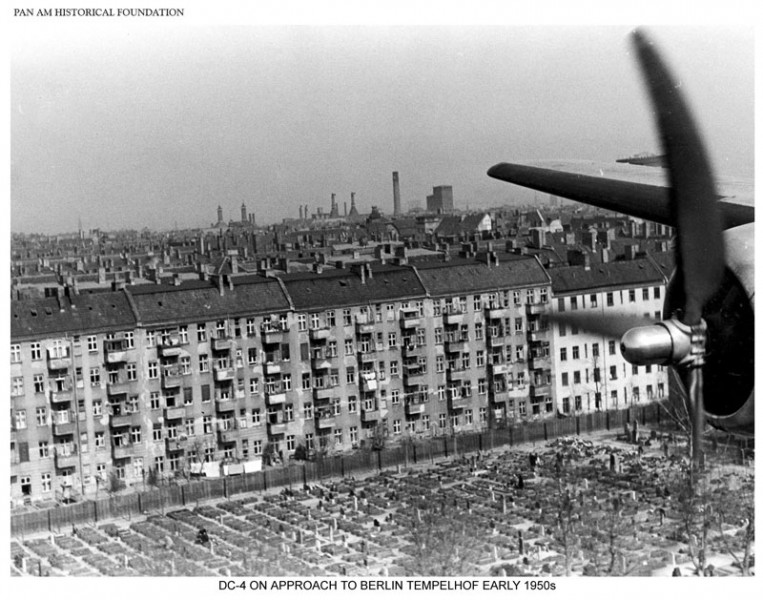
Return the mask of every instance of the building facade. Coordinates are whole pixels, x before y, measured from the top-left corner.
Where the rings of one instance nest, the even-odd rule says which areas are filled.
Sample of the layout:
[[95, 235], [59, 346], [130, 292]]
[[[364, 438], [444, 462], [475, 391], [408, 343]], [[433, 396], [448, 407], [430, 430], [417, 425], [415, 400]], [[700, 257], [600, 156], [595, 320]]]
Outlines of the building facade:
[[[560, 323], [555, 323], [551, 326], [554, 349], [552, 369], [554, 394], [559, 412], [567, 415], [576, 413], [623, 408], [629, 405], [665, 397], [668, 388], [667, 371], [663, 366], [636, 366], [625, 361], [620, 352], [619, 339], [610, 338]], [[661, 320], [666, 281], [665, 276], [651, 259], [645, 258], [603, 264], [560, 267], [547, 270], [551, 278], [556, 312], [574, 312], [605, 317], [652, 317], [655, 322]]]
[[[77, 499], [122, 484], [129, 485], [201, 470], [214, 475], [285, 461], [291, 457], [375, 447], [413, 437], [451, 434], [567, 412], [558, 399], [580, 396], [580, 410], [597, 409], [562, 382], [561, 372], [570, 377], [572, 362], [558, 360], [562, 347], [567, 349], [574, 336], [549, 327], [544, 316], [551, 304], [584, 293], [565, 285], [533, 257], [485, 252], [473, 256], [408, 264], [405, 256], [394, 259], [395, 264], [376, 263], [274, 276], [220, 274], [210, 279], [135, 286], [108, 292], [77, 294], [70, 288], [53, 289], [47, 298], [12, 301], [11, 354], [11, 502]], [[624, 401], [661, 393], [659, 374], [639, 373], [626, 395], [607, 380], [597, 408], [611, 407], [611, 392]], [[585, 292], [607, 302], [608, 294], [629, 299], [631, 288], [624, 283]], [[650, 309], [659, 310], [654, 288], [665, 289], [660, 279], [649, 279]], [[598, 369], [615, 367], [618, 378], [629, 367], [618, 356]], [[593, 354], [593, 339], [577, 343]]]

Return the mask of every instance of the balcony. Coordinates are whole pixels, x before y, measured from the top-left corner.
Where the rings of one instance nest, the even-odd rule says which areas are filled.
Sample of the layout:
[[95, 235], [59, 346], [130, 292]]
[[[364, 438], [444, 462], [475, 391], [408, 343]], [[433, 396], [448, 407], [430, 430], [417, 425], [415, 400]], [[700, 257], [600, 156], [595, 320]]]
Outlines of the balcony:
[[170, 336], [165, 336], [158, 340], [158, 345], [157, 343], [159, 355], [166, 358], [175, 357], [179, 356], [182, 352], [180, 344], [180, 337], [177, 335], [168, 335]]
[[517, 383], [512, 386], [508, 393], [510, 399], [519, 399], [528, 397], [528, 391], [526, 383]]
[[225, 398], [219, 397], [215, 399], [215, 407], [218, 412], [226, 412], [235, 410], [237, 406], [237, 403], [235, 399], [231, 397]]
[[418, 372], [420, 373], [410, 375], [406, 375], [404, 379], [404, 384], [407, 386], [422, 386], [426, 387], [428, 380], [428, 375], [424, 372]]
[[126, 350], [110, 350], [106, 352], [106, 364], [117, 364], [126, 362], [128, 358], [128, 354]]
[[225, 444], [234, 442], [239, 439], [239, 430], [231, 426], [230, 427], [218, 426], [217, 434], [219, 442]]
[[505, 404], [511, 399], [508, 391], [504, 391], [500, 392], [493, 392], [492, 397], [492, 402], [495, 404]]
[[327, 400], [331, 398], [334, 394], [334, 388], [330, 387], [325, 387], [321, 388], [313, 388], [313, 395], [315, 400]]
[[547, 370], [551, 368], [551, 360], [550, 356], [538, 356], [534, 357], [530, 357], [528, 362], [528, 366], [531, 370], [542, 369]]
[[422, 414], [426, 412], [426, 404], [421, 402], [415, 403], [407, 403], [405, 411], [407, 415], [415, 415]]
[[471, 398], [467, 397], [459, 397], [457, 398], [451, 398], [450, 405], [452, 410], [460, 410], [469, 407], [471, 404]]
[[262, 333], [262, 340], [265, 345], [279, 344], [288, 341], [289, 333], [287, 329], [272, 328], [263, 328]]
[[447, 370], [447, 379], [450, 381], [459, 381], [464, 379], [469, 375], [469, 370], [461, 368], [460, 366], [455, 368]]
[[495, 308], [489, 308], [487, 312], [488, 319], [504, 319], [511, 316], [511, 309], [502, 307]]
[[169, 407], [164, 409], [164, 416], [165, 420], [175, 420], [185, 418], [186, 414], [186, 410], [185, 407]]
[[182, 378], [180, 373], [176, 372], [169, 373], [163, 373], [161, 386], [166, 389], [172, 389], [181, 387], [182, 383]]
[[56, 447], [54, 460], [56, 469], [76, 468], [79, 463], [79, 455], [77, 454], [76, 447]]
[[73, 401], [74, 397], [74, 393], [72, 389], [67, 389], [63, 390], [56, 391], [50, 390], [50, 400], [51, 404], [62, 403], [67, 403]]
[[538, 315], [546, 313], [547, 303], [526, 303], [526, 313], [529, 315]]
[[226, 352], [231, 350], [233, 346], [233, 341], [230, 337], [223, 335], [219, 335], [212, 338], [212, 350], [216, 352]]
[[135, 412], [131, 413], [128, 413], [116, 415], [111, 415], [109, 422], [112, 428], [116, 428], [137, 425], [141, 425], [142, 421], [142, 416], [140, 412]]
[[72, 421], [52, 422], [52, 432], [54, 436], [61, 436], [72, 435], [76, 434], [77, 426], [75, 421], [71, 420]]
[[356, 315], [355, 321], [356, 323], [356, 329], [357, 333], [366, 334], [374, 332], [375, 328], [375, 319], [373, 315], [369, 313]]
[[490, 348], [494, 348], [501, 347], [505, 344], [505, 340], [503, 337], [497, 336], [491, 336], [488, 341], [488, 345]]
[[551, 387], [550, 384], [544, 383], [545, 384], [531, 385], [530, 388], [530, 395], [533, 397], [542, 397], [550, 395], [551, 391]]
[[490, 365], [493, 376], [500, 375], [504, 375], [509, 373], [511, 368], [511, 363], [493, 363]]
[[269, 361], [264, 363], [263, 367], [264, 373], [268, 375], [279, 374], [283, 371], [280, 362], [273, 361]]
[[336, 424], [336, 419], [332, 414], [331, 416], [319, 416], [317, 419], [317, 429], [326, 429], [333, 428]]
[[379, 408], [375, 409], [361, 409], [361, 420], [365, 422], [372, 422], [377, 421], [381, 418], [381, 414]]
[[280, 392], [278, 393], [267, 393], [266, 398], [268, 405], [280, 405], [285, 403], [286, 397], [286, 392]]
[[366, 377], [361, 374], [360, 381], [360, 387], [362, 391], [374, 391], [378, 389], [378, 382], [375, 377]]
[[316, 357], [311, 360], [311, 366], [313, 370], [326, 370], [332, 368], [332, 363], [328, 358], [324, 357]]
[[324, 328], [310, 329], [309, 336], [311, 341], [323, 341], [327, 340], [330, 336], [331, 330], [328, 327]]
[[528, 331], [528, 340], [531, 342], [540, 342], [547, 341], [548, 339], [549, 330], [546, 328], [542, 329], [538, 329], [533, 331]]
[[127, 444], [116, 446], [112, 446], [112, 457], [116, 460], [128, 458], [145, 453], [145, 447], [143, 443], [137, 443], [133, 444]]
[[418, 314], [418, 311], [413, 313], [403, 313], [401, 317], [400, 322], [401, 329], [410, 329], [419, 327], [421, 324], [421, 318]]
[[459, 325], [463, 323], [464, 319], [464, 313], [459, 311], [451, 311], [443, 315], [443, 320], [446, 325]]
[[411, 344], [407, 344], [402, 346], [402, 355], [407, 358], [415, 358], [422, 357], [427, 355], [427, 347], [424, 345]]
[[364, 363], [373, 363], [378, 357], [377, 355], [381, 348], [377, 349], [374, 347], [364, 350], [360, 350], [358, 354], [359, 354], [359, 362]]
[[235, 378], [235, 369], [228, 367], [214, 367], [214, 378], [216, 382], [220, 382], [231, 381]]
[[65, 350], [61, 348], [47, 348], [47, 354], [48, 368], [51, 370], [60, 370], [69, 369], [72, 365], [71, 355], [69, 353], [69, 349], [68, 346]]
[[445, 351], [448, 353], [458, 353], [470, 351], [469, 350], [468, 340], [449, 340], [445, 342]]
[[284, 422], [275, 423], [269, 422], [267, 426], [269, 436], [270, 435], [282, 435], [286, 433], [287, 429], [288, 423]]
[[189, 442], [187, 437], [183, 436], [183, 437], [170, 438], [166, 438], [165, 440], [166, 452], [175, 452], [184, 451], [187, 446]]
[[121, 395], [125, 395], [133, 391], [134, 385], [135, 382], [129, 381], [118, 381], [116, 382], [111, 382], [107, 383], [107, 395], [112, 396]]

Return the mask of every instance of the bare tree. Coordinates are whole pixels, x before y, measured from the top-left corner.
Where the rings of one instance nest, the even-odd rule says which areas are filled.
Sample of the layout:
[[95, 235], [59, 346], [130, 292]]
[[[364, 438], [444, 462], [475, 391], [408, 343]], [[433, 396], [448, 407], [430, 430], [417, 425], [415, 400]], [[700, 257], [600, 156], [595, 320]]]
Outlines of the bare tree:
[[[755, 507], [753, 489], [752, 485], [748, 489], [740, 488], [732, 489], [727, 486], [723, 486], [720, 491], [717, 510], [715, 512], [719, 534], [725, 550], [731, 555], [743, 576], [751, 576], [752, 556], [755, 534]], [[724, 529], [724, 525], [728, 523], [734, 518], [741, 524], [737, 531], [737, 537], [741, 533], [739, 545], [735, 546]], [[729, 514], [731, 510], [735, 510], [739, 513], [735, 515]]]
[[555, 527], [551, 536], [560, 544], [564, 558], [565, 575], [570, 576], [573, 558], [577, 555], [580, 548], [580, 510], [581, 506], [565, 484], [560, 475], [557, 479], [557, 490], [555, 506]]
[[473, 536], [465, 521], [463, 512], [453, 510], [444, 500], [441, 508], [434, 508], [431, 502], [421, 503], [414, 511], [411, 532], [413, 547], [413, 569], [418, 576], [442, 576], [465, 575], [475, 572], [475, 565], [478, 559], [480, 542]]

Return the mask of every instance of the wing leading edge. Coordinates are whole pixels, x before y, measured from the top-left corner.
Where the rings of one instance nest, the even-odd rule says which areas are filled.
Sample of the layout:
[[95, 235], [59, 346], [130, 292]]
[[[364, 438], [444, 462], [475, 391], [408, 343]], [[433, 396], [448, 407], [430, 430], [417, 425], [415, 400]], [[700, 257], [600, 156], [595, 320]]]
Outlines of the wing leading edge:
[[[670, 209], [669, 188], [663, 185], [632, 181], [616, 172], [611, 177], [595, 176], [572, 171], [510, 163], [499, 163], [488, 170], [489, 176], [500, 180], [598, 207], [673, 226], [675, 223]], [[754, 221], [754, 206], [723, 200], [727, 196], [721, 196], [718, 201], [724, 230]], [[662, 170], [643, 167], [655, 171]]]

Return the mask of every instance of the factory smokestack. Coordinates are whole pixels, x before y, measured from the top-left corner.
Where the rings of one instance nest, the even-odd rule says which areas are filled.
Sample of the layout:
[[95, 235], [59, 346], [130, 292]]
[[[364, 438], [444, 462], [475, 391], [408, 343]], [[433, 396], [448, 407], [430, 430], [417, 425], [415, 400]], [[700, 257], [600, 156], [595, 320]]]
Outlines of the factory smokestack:
[[393, 174], [393, 215], [398, 217], [401, 213], [400, 198], [399, 179], [399, 176], [396, 170]]

